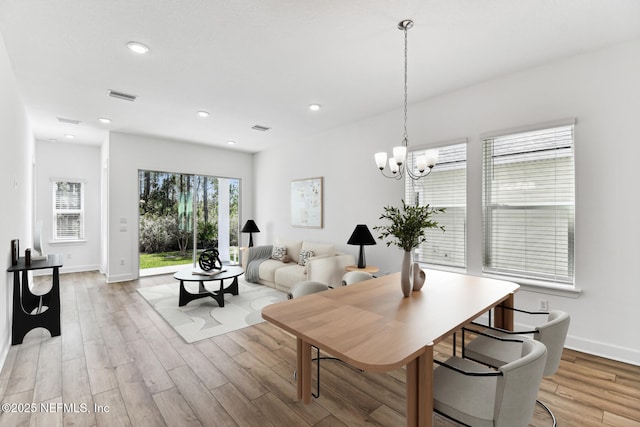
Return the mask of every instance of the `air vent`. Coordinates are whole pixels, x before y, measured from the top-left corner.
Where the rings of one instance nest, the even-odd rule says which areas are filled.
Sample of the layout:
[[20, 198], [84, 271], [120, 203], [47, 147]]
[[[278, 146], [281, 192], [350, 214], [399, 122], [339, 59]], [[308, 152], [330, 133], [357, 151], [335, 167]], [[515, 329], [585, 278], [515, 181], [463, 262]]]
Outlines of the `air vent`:
[[251, 128], [254, 130], [260, 131], [264, 132], [269, 130], [272, 128], [268, 127], [259, 125], [255, 125]]
[[112, 97], [132, 102], [137, 98], [135, 95], [132, 95], [112, 90], [109, 90], [109, 96]]
[[62, 123], [78, 125], [81, 123], [79, 120], [68, 119], [66, 118], [57, 117], [58, 122]]

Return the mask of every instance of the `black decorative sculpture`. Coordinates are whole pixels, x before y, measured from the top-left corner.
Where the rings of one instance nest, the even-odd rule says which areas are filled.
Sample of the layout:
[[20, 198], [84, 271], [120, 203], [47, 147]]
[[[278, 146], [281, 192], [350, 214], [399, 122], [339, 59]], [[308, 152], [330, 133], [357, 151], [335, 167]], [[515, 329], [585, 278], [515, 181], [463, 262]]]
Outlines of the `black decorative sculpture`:
[[199, 259], [199, 265], [202, 270], [207, 272], [215, 269], [219, 270], [222, 269], [222, 264], [220, 259], [218, 250], [215, 248], [210, 248], [205, 250], [200, 254]]

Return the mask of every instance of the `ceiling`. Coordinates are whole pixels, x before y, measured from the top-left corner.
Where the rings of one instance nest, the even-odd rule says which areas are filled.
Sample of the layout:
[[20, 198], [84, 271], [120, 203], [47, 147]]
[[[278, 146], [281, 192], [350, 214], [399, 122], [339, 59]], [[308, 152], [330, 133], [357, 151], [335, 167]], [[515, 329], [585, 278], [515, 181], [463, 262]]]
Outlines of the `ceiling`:
[[[66, 141], [64, 134], [75, 135], [74, 142], [97, 145], [105, 140], [108, 130], [176, 139], [256, 153], [282, 141], [293, 141], [403, 106], [403, 33], [396, 28], [398, 22], [409, 17], [416, 25], [409, 32], [409, 104], [560, 58], [640, 37], [640, 0], [625, 0], [269, 0], [0, 0], [0, 30], [37, 139]], [[133, 54], [125, 45], [133, 40], [147, 44], [151, 50], [147, 55]], [[139, 96], [133, 103], [106, 96], [110, 89]], [[264, 133], [250, 128], [255, 124], [272, 128]], [[60, 123], [57, 118], [79, 120], [79, 124]], [[320, 111], [309, 111], [308, 104], [322, 104]], [[211, 112], [205, 119], [196, 115], [198, 109]], [[112, 119], [110, 124], [99, 123], [99, 116]]]

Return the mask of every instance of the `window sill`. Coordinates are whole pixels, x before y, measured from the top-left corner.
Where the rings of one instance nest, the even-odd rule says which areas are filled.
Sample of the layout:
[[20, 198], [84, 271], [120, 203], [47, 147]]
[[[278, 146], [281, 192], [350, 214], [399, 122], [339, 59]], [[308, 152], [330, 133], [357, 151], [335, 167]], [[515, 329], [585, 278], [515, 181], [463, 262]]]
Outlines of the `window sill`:
[[47, 243], [51, 246], [58, 246], [73, 245], [86, 244], [88, 240], [84, 239], [80, 239], [76, 240], [56, 240], [50, 241]]
[[[521, 290], [526, 291], [545, 294], [577, 299], [580, 295], [582, 291], [574, 286], [568, 285], [557, 284], [550, 282], [504, 275], [492, 274], [487, 273], [480, 275], [483, 277], [513, 282], [519, 284]], [[451, 267], [439, 265], [428, 264], [420, 262], [421, 268], [445, 271], [463, 274], [467, 274], [466, 268], [460, 267]]]
[[532, 292], [552, 295], [577, 299], [579, 297], [582, 291], [574, 286], [570, 285], [554, 284], [556, 283], [537, 280], [503, 275], [491, 274], [483, 274], [484, 277], [510, 281], [518, 284], [521, 286], [521, 290]]
[[422, 262], [418, 262], [421, 268], [435, 270], [450, 272], [462, 274], [466, 274], [467, 272], [466, 268], [464, 267], [459, 267], [449, 266], [434, 264], [430, 264]]

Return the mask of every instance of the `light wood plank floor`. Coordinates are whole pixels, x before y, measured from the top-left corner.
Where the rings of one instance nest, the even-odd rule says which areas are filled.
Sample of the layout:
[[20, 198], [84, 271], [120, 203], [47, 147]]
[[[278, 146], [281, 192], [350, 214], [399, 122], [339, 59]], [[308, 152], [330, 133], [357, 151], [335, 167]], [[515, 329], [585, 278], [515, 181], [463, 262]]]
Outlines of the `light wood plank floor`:
[[[295, 340], [275, 326], [265, 323], [193, 344], [186, 344], [136, 292], [137, 288], [172, 282], [171, 276], [157, 276], [124, 283], [106, 284], [102, 275], [92, 272], [61, 275], [62, 335], [54, 338], [41, 329], [30, 332], [22, 345], [12, 346], [0, 376], [1, 403], [37, 404], [34, 412], [8, 413], [0, 412], [0, 426], [236, 426], [404, 426], [405, 395], [403, 370], [386, 373], [362, 373], [340, 363], [328, 361], [322, 364], [322, 388], [320, 397], [307, 406], [295, 401], [295, 384], [292, 374], [295, 362]], [[640, 426], [640, 368], [572, 351], [566, 349], [558, 374], [544, 380], [538, 397], [550, 405], [556, 414], [559, 426]], [[537, 408], [530, 426], [549, 426], [550, 418]], [[443, 357], [451, 353], [451, 342], [437, 345], [436, 351]], [[436, 416], [436, 426], [455, 425]], [[50, 277], [36, 278], [39, 286], [49, 283]]]

